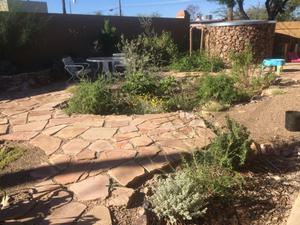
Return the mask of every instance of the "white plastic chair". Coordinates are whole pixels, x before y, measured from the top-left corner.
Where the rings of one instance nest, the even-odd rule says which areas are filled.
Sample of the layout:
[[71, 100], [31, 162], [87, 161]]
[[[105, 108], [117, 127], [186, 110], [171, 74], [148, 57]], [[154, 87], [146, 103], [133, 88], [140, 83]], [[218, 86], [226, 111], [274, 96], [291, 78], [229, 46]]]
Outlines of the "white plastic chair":
[[66, 57], [62, 59], [63, 65], [64, 63], [64, 68], [71, 76], [71, 78], [66, 82], [70, 82], [72, 80], [83, 78], [81, 77], [89, 71], [87, 70], [90, 66], [90, 64], [88, 63], [82, 62], [84, 63], [75, 63], [71, 57]]

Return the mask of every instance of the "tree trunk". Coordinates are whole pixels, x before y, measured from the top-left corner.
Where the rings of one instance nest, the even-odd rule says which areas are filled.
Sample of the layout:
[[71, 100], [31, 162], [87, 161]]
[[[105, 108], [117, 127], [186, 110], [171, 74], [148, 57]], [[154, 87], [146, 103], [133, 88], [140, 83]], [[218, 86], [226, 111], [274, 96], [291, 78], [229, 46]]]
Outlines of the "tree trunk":
[[63, 14], [66, 14], [66, 5], [65, 0], [62, 0], [62, 6]]
[[247, 14], [244, 9], [244, 0], [236, 0], [238, 5], [241, 18], [241, 19], [248, 20], [249, 20], [249, 16]]
[[227, 20], [229, 21], [233, 21], [233, 7], [229, 7], [228, 5], [227, 10]]

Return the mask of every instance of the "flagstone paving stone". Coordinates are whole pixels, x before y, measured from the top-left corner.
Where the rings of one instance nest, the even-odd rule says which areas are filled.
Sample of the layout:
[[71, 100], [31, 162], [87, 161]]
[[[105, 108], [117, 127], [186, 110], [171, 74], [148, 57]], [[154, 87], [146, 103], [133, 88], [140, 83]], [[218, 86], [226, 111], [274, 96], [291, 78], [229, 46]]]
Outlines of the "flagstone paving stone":
[[84, 149], [89, 146], [90, 142], [87, 141], [79, 138], [76, 138], [71, 140], [64, 145], [63, 144], [62, 148], [65, 154], [72, 155], [76, 155]]
[[109, 177], [105, 175], [96, 175], [98, 176], [91, 177], [83, 181], [70, 185], [69, 189], [73, 192], [75, 193], [75, 195], [79, 201], [84, 201], [99, 200], [97, 199], [103, 200], [107, 197], [108, 197], [109, 192], [108, 191], [110, 180], [109, 182]]
[[56, 208], [48, 217], [47, 215], [46, 221], [49, 221], [50, 224], [67, 224], [75, 222], [76, 219], [79, 218], [86, 208], [87, 207], [83, 204], [78, 202], [71, 202], [71, 203], [61, 206], [63, 207]]
[[[48, 157], [47, 163], [43, 163], [38, 168], [33, 168], [30, 174], [33, 178], [45, 180], [33, 187], [33, 195], [37, 198], [41, 197], [48, 203], [44, 206], [38, 203], [34, 210], [43, 209], [48, 216], [40, 221], [49, 221], [53, 224], [71, 223], [79, 219], [78, 224], [83, 224], [91, 215], [95, 219], [94, 224], [111, 225], [112, 221], [109, 210], [104, 206], [127, 206], [135, 190], [126, 188], [140, 183], [145, 176], [167, 167], [172, 163], [179, 161], [183, 155], [189, 154], [196, 149], [207, 146], [216, 135], [205, 126], [204, 120], [192, 113], [180, 112], [129, 116], [122, 116], [112, 115], [108, 116], [92, 115], [68, 115], [56, 106], [68, 99], [71, 95], [63, 90], [10, 101], [0, 101], [0, 140], [17, 141], [22, 141], [40, 149], [44, 151]], [[102, 202], [92, 209], [86, 208], [89, 201]], [[111, 189], [110, 184], [111, 180], [124, 187], [116, 187]], [[35, 210], [31, 211], [27, 216], [34, 218]]]
[[119, 183], [124, 186], [127, 186], [134, 183], [135, 180], [141, 177], [145, 174], [145, 172], [144, 168], [140, 166], [140, 165], [133, 161], [129, 161], [131, 162], [128, 162], [119, 166], [108, 171], [108, 174], [115, 180]]
[[8, 131], [8, 129], [9, 125], [5, 124], [7, 125], [0, 125], [0, 135], [3, 135], [7, 133]]
[[65, 128], [64, 128], [54, 135], [57, 137], [65, 139], [72, 139], [78, 136], [84, 132], [88, 129], [88, 127], [76, 126], [69, 126]]
[[89, 145], [89, 149], [90, 149], [96, 152], [100, 152], [104, 151], [113, 150], [115, 149], [113, 145], [108, 141], [104, 140], [98, 140], [97, 142], [96, 140], [93, 144], [92, 143], [90, 147]]
[[26, 132], [35, 131], [39, 131], [43, 130], [46, 125], [48, 121], [46, 120], [47, 121], [43, 121], [33, 122], [21, 125], [17, 125], [13, 126], [13, 131], [16, 132], [21, 132], [28, 131]]
[[62, 141], [61, 139], [54, 137], [41, 134], [40, 135], [36, 137], [30, 141], [30, 144], [43, 150], [47, 155], [51, 155], [52, 154], [59, 149], [60, 146]]
[[96, 206], [86, 213], [86, 215], [84, 216], [79, 220], [77, 224], [80, 225], [85, 225], [89, 224], [98, 225], [112, 225], [112, 221], [109, 209], [106, 207], [104, 206], [98, 205]]
[[93, 141], [101, 139], [109, 139], [113, 137], [113, 136], [117, 131], [117, 129], [115, 128], [91, 128], [85, 132], [81, 135], [82, 138], [88, 140]]

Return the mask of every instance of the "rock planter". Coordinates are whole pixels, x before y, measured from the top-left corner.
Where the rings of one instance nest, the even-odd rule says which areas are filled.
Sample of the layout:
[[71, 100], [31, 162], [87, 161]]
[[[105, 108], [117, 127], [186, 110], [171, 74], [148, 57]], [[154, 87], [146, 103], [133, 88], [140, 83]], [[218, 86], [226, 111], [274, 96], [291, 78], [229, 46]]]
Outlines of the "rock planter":
[[263, 21], [250, 20], [246, 21], [238, 21], [228, 22], [214, 23], [207, 25], [204, 39], [205, 41], [205, 49], [208, 53], [212, 55], [221, 57], [228, 65], [230, 61], [230, 56], [232, 52], [242, 52], [249, 43], [251, 44], [253, 51], [254, 55], [254, 59], [256, 62], [260, 62], [264, 59], [272, 56], [273, 42], [275, 30], [275, 21]]
[[11, 91], [16, 91], [27, 90], [25, 89], [40, 87], [48, 84], [58, 78], [53, 74], [51, 69], [47, 69], [42, 71], [27, 73], [23, 73], [14, 75], [0, 76], [0, 92]]

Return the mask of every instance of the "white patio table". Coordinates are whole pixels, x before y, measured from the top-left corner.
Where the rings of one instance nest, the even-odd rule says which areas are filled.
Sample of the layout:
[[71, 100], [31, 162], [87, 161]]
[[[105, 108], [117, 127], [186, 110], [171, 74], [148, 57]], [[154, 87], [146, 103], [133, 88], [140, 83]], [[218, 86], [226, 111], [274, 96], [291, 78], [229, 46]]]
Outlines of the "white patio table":
[[92, 57], [87, 59], [88, 62], [97, 63], [97, 67], [96, 74], [100, 71], [100, 66], [102, 63], [102, 72], [104, 72], [105, 76], [108, 76], [110, 73], [109, 64], [111, 64], [113, 69], [113, 67], [115, 62], [120, 60], [113, 57]]

